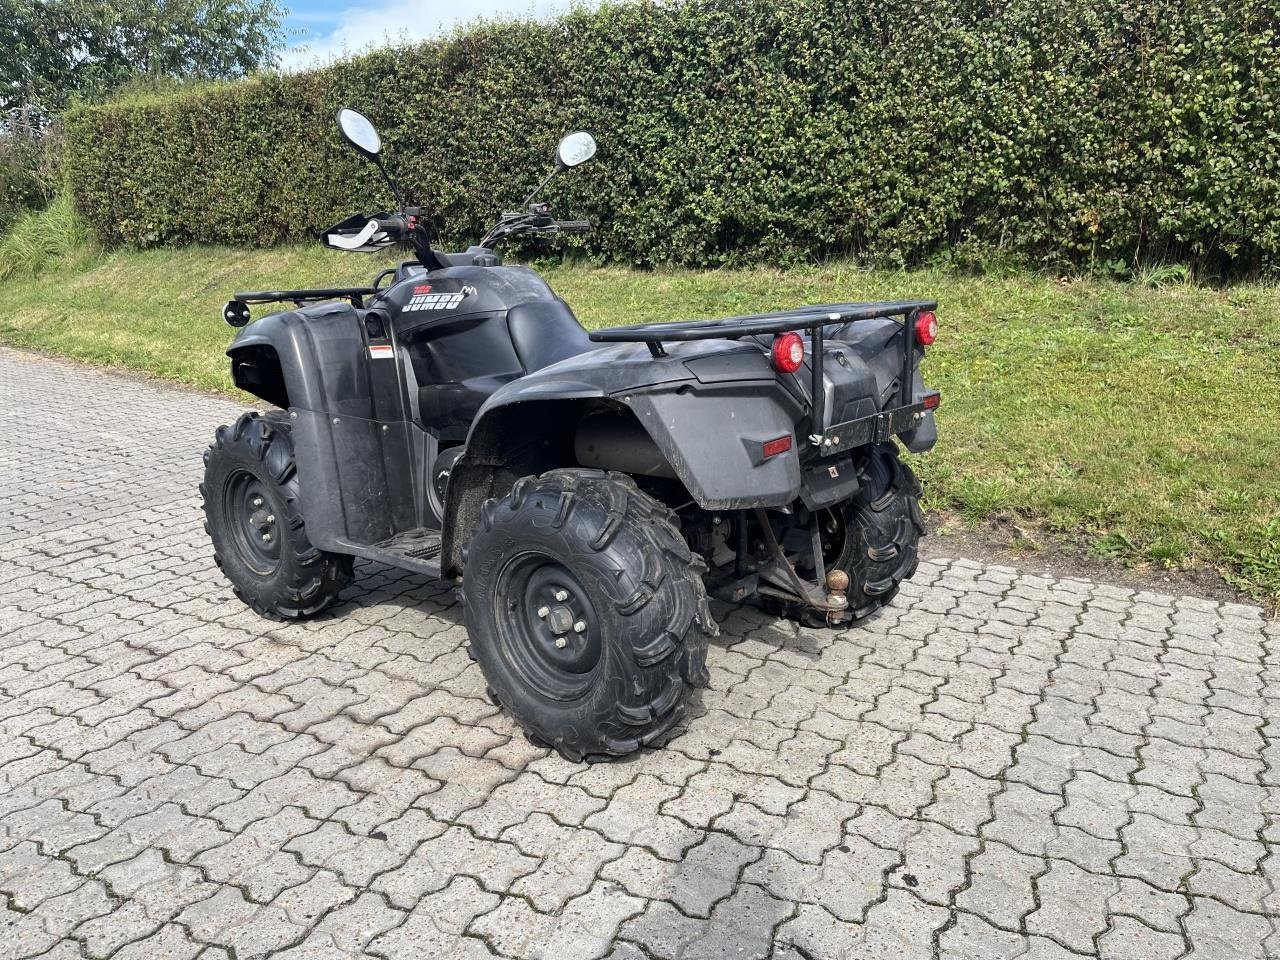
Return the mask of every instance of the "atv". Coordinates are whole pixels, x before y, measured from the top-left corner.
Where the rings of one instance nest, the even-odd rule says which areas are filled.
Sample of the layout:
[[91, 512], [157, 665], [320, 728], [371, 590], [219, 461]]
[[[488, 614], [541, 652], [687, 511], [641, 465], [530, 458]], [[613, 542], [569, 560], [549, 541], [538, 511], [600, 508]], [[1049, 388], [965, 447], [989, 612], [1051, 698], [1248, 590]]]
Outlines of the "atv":
[[[591, 160], [597, 144], [588, 132], [570, 133], [559, 142], [554, 168], [514, 212], [505, 213], [478, 244], [451, 254], [433, 248], [430, 210], [409, 206], [384, 166], [380, 136], [367, 118], [345, 107], [336, 119], [347, 142], [377, 167], [397, 201], [397, 211], [351, 216], [323, 232], [324, 243], [342, 251], [373, 251], [407, 241], [415, 254], [362, 287], [237, 293], [222, 314], [238, 331], [227, 351], [235, 385], [276, 408], [221, 427], [207, 452], [201, 492], [216, 561], [241, 599], [266, 618], [310, 618], [334, 604], [353, 578], [353, 558], [364, 558], [458, 584], [470, 644], [494, 701], [506, 709], [533, 740], [574, 761], [619, 756], [662, 741], [682, 717], [690, 690], [707, 684], [707, 644], [717, 631], [707, 598], [761, 601], [776, 613], [824, 628], [865, 617], [887, 604], [916, 569], [918, 538], [925, 533], [916, 478], [899, 457], [895, 438], [916, 454], [933, 447], [939, 394], [923, 385], [919, 362], [938, 331], [933, 301], [828, 304], [703, 322], [680, 321], [588, 331], [532, 268], [502, 263], [500, 242], [586, 230], [586, 222], [557, 220], [536, 197], [553, 176]], [[253, 321], [249, 308], [265, 302], [293, 305]]]

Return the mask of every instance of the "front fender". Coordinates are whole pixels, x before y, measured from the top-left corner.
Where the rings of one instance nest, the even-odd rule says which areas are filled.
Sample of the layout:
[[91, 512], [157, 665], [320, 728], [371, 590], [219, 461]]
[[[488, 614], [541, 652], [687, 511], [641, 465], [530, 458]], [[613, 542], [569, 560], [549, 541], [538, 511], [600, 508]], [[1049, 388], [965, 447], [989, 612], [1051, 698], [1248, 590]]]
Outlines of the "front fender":
[[275, 357], [287, 402], [276, 405], [334, 415], [372, 417], [372, 401], [363, 338], [357, 313], [348, 303], [334, 302], [269, 315], [240, 330], [226, 351], [232, 362], [232, 376], [237, 385], [262, 397], [262, 392], [244, 380], [238, 364], [267, 350]]

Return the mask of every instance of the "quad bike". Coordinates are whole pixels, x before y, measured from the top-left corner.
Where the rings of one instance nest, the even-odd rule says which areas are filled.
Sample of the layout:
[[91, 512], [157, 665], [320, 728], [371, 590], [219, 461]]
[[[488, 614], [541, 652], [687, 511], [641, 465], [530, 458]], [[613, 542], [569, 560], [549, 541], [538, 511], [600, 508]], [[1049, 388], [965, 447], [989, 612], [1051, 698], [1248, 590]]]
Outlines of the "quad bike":
[[[918, 539], [924, 532], [917, 480], [898, 455], [895, 437], [914, 453], [933, 447], [938, 393], [924, 387], [918, 363], [937, 332], [933, 302], [841, 303], [705, 322], [670, 322], [587, 332], [533, 269], [504, 264], [494, 248], [504, 239], [587, 230], [586, 222], [557, 220], [534, 197], [553, 175], [592, 159], [597, 143], [583, 131], [562, 138], [553, 174], [464, 253], [444, 253], [432, 248], [429, 211], [405, 205], [380, 159], [382, 141], [366, 117], [344, 108], [337, 119], [346, 141], [376, 165], [398, 200], [397, 212], [353, 216], [326, 230], [323, 240], [335, 249], [369, 251], [408, 240], [416, 256], [382, 272], [368, 287], [238, 293], [224, 308], [224, 319], [239, 331], [228, 349], [235, 385], [278, 408], [221, 427], [205, 455], [204, 508], [217, 562], [242, 600], [263, 616], [289, 619], [315, 615], [337, 601], [360, 557], [458, 583], [471, 646], [493, 696], [535, 740], [574, 760], [618, 756], [661, 741], [681, 717], [689, 690], [707, 683], [707, 642], [717, 631], [707, 599], [762, 600], [779, 614], [826, 626], [865, 617], [887, 603], [916, 569]], [[293, 303], [250, 324], [251, 303]]]

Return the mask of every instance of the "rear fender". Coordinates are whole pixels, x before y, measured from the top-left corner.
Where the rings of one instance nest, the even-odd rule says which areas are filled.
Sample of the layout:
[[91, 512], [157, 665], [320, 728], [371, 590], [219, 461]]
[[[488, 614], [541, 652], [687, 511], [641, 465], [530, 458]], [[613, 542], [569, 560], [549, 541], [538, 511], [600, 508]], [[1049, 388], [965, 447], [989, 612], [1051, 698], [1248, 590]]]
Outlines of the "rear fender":
[[[618, 370], [609, 366], [602, 350], [584, 356], [597, 362], [591, 366], [571, 361], [572, 371], [559, 364], [509, 384], [495, 393], [480, 411], [450, 480], [444, 525], [443, 560], [447, 573], [462, 570], [462, 545], [470, 538], [485, 500], [506, 495], [517, 478], [562, 466], [583, 466], [574, 445], [578, 426], [587, 414], [604, 409], [625, 412], [641, 426], [692, 499], [708, 511], [791, 504], [799, 492], [801, 480], [794, 426], [801, 413], [793, 396], [781, 388], [759, 350], [740, 351], [741, 361], [717, 356], [714, 375], [697, 376], [683, 364], [663, 358], [651, 367], [655, 382], [618, 385]], [[782, 437], [792, 438], [792, 450], [765, 460], [761, 444]]]

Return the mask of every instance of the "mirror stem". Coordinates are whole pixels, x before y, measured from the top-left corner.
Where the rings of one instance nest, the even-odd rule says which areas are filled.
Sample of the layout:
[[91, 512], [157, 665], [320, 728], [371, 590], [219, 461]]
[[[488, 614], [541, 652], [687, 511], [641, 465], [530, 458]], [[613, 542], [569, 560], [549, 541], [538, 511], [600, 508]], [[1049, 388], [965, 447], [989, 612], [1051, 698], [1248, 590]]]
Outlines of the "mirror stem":
[[376, 156], [372, 158], [375, 164], [391, 191], [399, 209], [403, 210], [405, 206], [403, 198], [397, 185], [390, 176], [382, 162], [381, 158]]
[[531, 192], [525, 199], [522, 204], [522, 208], [527, 208], [532, 201], [562, 169], [561, 165], [557, 164], [553, 169]]

